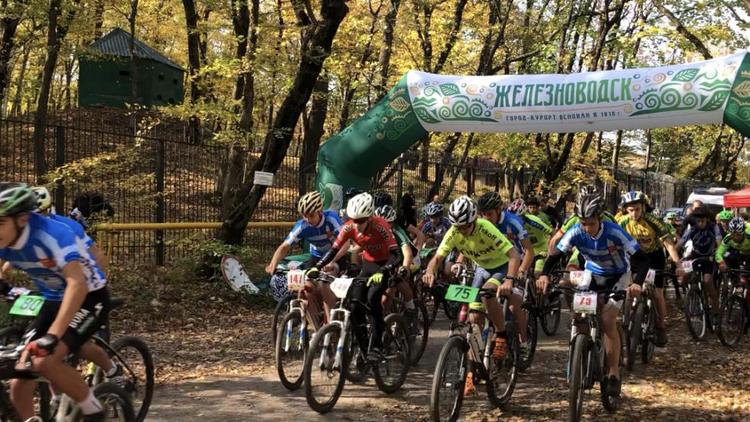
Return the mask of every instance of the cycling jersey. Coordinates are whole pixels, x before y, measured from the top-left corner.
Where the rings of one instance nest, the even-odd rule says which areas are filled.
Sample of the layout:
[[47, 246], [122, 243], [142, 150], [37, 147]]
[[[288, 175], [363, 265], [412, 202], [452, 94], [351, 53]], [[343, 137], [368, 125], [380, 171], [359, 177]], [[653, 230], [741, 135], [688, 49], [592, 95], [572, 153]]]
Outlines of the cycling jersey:
[[[563, 224], [560, 229], [561, 233], [565, 233], [568, 231], [574, 226], [580, 222], [579, 218], [574, 214], [567, 219]], [[615, 216], [605, 210], [601, 215], [602, 220], [614, 223], [616, 222]]]
[[337, 213], [332, 210], [325, 210], [320, 222], [315, 226], [310, 225], [305, 219], [299, 219], [287, 237], [284, 242], [290, 246], [302, 240], [309, 242], [309, 250], [312, 257], [319, 258], [323, 256], [331, 247], [333, 240], [338, 235], [342, 223]]
[[525, 214], [528, 216], [529, 215], [536, 217], [540, 220], [545, 224], [552, 228], [554, 227], [554, 224], [552, 218], [547, 214], [541, 211], [538, 211], [537, 214], [533, 214], [529, 213]]
[[357, 229], [357, 224], [350, 220], [342, 226], [340, 231], [336, 239], [333, 244], [333, 249], [340, 250], [348, 240], [351, 240], [363, 249], [362, 255], [364, 260], [370, 262], [383, 262], [388, 260], [391, 255], [389, 250], [398, 248], [395, 238], [387, 221], [381, 217], [373, 216], [368, 223], [364, 233], [359, 233]]
[[689, 243], [691, 245], [689, 254], [686, 253], [686, 257], [706, 257], [714, 255], [716, 248], [716, 244], [722, 240], [721, 234], [717, 225], [709, 223], [704, 229], [700, 229], [696, 226], [691, 226], [682, 236], [678, 243], [678, 247], [685, 245]]
[[450, 221], [446, 218], [442, 217], [438, 225], [434, 225], [430, 219], [425, 220], [424, 224], [422, 225], [421, 229], [423, 233], [434, 238], [438, 242], [440, 242], [451, 227]]
[[530, 214], [527, 214], [522, 216], [525, 228], [529, 234], [529, 238], [533, 246], [535, 256], [536, 255], [546, 255], [548, 246], [548, 242], [553, 232], [552, 227], [547, 224], [538, 216]]
[[726, 236], [721, 242], [716, 252], [715, 257], [716, 261], [720, 262], [724, 261], [726, 254], [729, 252], [735, 251], [742, 255], [750, 255], [750, 226], [746, 226], [746, 230], [743, 238], [741, 242], [737, 242], [732, 239], [730, 235]]
[[55, 214], [49, 214], [48, 217], [54, 220], [62, 223], [67, 225], [74, 233], [78, 237], [84, 240], [87, 248], [90, 248], [94, 243], [93, 239], [91, 239], [85, 231], [83, 226], [78, 222], [70, 218], [61, 215]]
[[503, 211], [500, 216], [496, 226], [505, 237], [510, 240], [520, 254], [523, 254], [523, 247], [521, 242], [529, 237], [529, 234], [524, 226], [524, 220], [515, 214], [508, 211]]
[[416, 256], [417, 249], [414, 245], [411, 239], [403, 227], [396, 223], [393, 223], [392, 230], [399, 248], [404, 247], [402, 246], [407, 245], [410, 247], [413, 256]]
[[603, 220], [599, 234], [595, 237], [588, 235], [580, 224], [575, 225], [566, 233], [558, 244], [556, 248], [564, 253], [568, 253], [575, 247], [586, 260], [585, 268], [596, 275], [605, 276], [612, 276], [624, 274], [629, 270], [629, 260], [627, 255], [631, 255], [640, 250], [639, 244], [631, 236], [615, 223]]
[[473, 261], [480, 267], [486, 269], [498, 268], [506, 264], [509, 260], [507, 253], [514, 246], [490, 221], [480, 218], [475, 221], [475, 227], [471, 234], [467, 236], [463, 235], [454, 225], [449, 229], [438, 248], [437, 255], [444, 257], [448, 256], [454, 248]]
[[619, 222], [620, 226], [629, 234], [637, 240], [642, 250], [646, 253], [650, 253], [661, 247], [661, 241], [669, 238], [669, 233], [662, 221], [652, 214], [645, 214], [638, 220], [626, 215]]
[[61, 301], [66, 287], [66, 283], [63, 273], [63, 269], [67, 264], [77, 261], [82, 264], [85, 279], [89, 293], [103, 288], [106, 284], [106, 279], [103, 273], [98, 267], [88, 250], [83, 239], [77, 237], [67, 225], [36, 213], [31, 213], [28, 224], [23, 230], [19, 238], [14, 245], [0, 249], [0, 259], [10, 262], [14, 267], [27, 273], [45, 298], [51, 301]]

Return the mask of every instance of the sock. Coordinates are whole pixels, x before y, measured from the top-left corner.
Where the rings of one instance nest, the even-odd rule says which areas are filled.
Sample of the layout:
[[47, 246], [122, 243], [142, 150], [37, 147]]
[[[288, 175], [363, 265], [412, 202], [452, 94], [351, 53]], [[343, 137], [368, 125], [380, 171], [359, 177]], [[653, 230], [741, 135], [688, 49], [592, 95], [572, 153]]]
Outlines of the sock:
[[115, 362], [111, 362], [112, 368], [108, 371], [105, 372], [106, 377], [110, 377], [114, 376], [117, 372], [118, 368], [117, 364]]
[[405, 302], [405, 305], [406, 309], [412, 310], [416, 309], [413, 300], [409, 300], [411, 301]]
[[84, 415], [90, 415], [95, 414], [100, 412], [104, 409], [101, 404], [95, 396], [94, 396], [92, 391], [90, 390], [87, 398], [80, 402], [78, 404], [82, 411]]

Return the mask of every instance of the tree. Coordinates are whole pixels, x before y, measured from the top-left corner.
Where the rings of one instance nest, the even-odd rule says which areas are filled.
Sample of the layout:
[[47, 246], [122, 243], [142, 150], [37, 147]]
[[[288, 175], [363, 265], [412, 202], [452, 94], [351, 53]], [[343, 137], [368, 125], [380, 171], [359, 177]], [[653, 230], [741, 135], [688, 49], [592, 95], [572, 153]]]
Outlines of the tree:
[[[27, 6], [27, 0], [0, 0], [0, 105], [5, 104], [4, 100], [7, 95], [7, 90], [10, 80], [12, 57], [14, 50], [17, 30]], [[0, 106], [0, 116], [4, 115], [5, 109]]]

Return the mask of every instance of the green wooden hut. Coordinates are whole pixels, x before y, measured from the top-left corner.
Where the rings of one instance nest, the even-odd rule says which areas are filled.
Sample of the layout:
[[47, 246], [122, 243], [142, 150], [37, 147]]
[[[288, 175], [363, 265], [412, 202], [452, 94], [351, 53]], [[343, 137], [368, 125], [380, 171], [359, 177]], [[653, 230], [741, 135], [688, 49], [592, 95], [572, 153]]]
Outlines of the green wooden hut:
[[139, 40], [134, 38], [134, 54], [136, 58], [136, 79], [137, 99], [133, 101], [131, 87], [133, 79], [131, 72], [129, 46], [131, 35], [120, 28], [116, 28], [90, 45], [85, 52], [79, 56], [80, 71], [78, 86], [79, 107], [102, 106], [124, 108], [128, 104], [136, 103], [142, 106], [149, 107], [182, 103], [184, 97], [184, 69], [180, 66]]

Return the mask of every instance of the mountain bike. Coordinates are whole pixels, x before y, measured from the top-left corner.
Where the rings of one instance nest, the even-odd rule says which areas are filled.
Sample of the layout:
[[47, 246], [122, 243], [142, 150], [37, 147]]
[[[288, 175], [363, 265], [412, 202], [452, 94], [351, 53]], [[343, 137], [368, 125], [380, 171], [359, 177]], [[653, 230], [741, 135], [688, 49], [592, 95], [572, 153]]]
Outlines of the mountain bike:
[[485, 318], [485, 329], [468, 321], [468, 313], [480, 313], [487, 317], [486, 312], [470, 309], [468, 304], [481, 300], [482, 297], [495, 298], [495, 290], [470, 287], [475, 272], [463, 265], [458, 274], [460, 284], [448, 286], [445, 298], [460, 304], [459, 318], [457, 322], [452, 324], [450, 336], [440, 352], [433, 377], [430, 404], [431, 421], [454, 421], [458, 419], [464, 396], [464, 387], [468, 373], [473, 373], [476, 385], [480, 380], [485, 382], [488, 399], [493, 406], [500, 407], [508, 403], [515, 388], [520, 358], [520, 351], [516, 325], [512, 315], [508, 310], [508, 302], [504, 297], [498, 298], [503, 304], [503, 311], [506, 316], [506, 334], [508, 351], [502, 360], [493, 359], [496, 332], [489, 318]]
[[724, 276], [725, 279], [731, 280], [732, 288], [727, 298], [722, 302], [717, 333], [721, 343], [728, 347], [734, 347], [739, 343], [742, 337], [748, 330], [748, 322], [750, 315], [747, 303], [747, 299], [748, 289], [747, 282], [741, 283], [741, 277], [750, 278], [750, 271], [741, 267], [739, 270], [732, 269], [728, 269]]
[[655, 290], [654, 281], [656, 276], [665, 271], [650, 269], [643, 284], [640, 297], [629, 298], [625, 303], [623, 320], [624, 320], [626, 339], [626, 369], [631, 372], [639, 354], [643, 363], [647, 364], [653, 357], [657, 314], [655, 300]]
[[[430, 324], [428, 311], [421, 299], [421, 295], [417, 294], [418, 290], [418, 285], [422, 284], [420, 280], [415, 278], [414, 275], [409, 275], [406, 280], [400, 282], [408, 283], [413, 293], [413, 302], [416, 313], [414, 318], [409, 318], [405, 315], [406, 309], [405, 304], [401, 295], [397, 289], [391, 293], [386, 292], [385, 297], [384, 310], [384, 314], [391, 312], [399, 313], [407, 324], [409, 334], [410, 356], [410, 365], [416, 365], [423, 355], [427, 345], [429, 337]], [[400, 281], [396, 278], [394, 278], [394, 286]]]
[[687, 261], [683, 261], [683, 269], [688, 275], [688, 285], [685, 300], [685, 314], [689, 332], [694, 340], [699, 341], [704, 339], [708, 331], [714, 331], [714, 325], [719, 321], [713, 321], [712, 315], [709, 311], [710, 308], [706, 290], [703, 285], [703, 274], [692, 270], [698, 263], [705, 262], [709, 262], [712, 258], [696, 258], [698, 259]]

